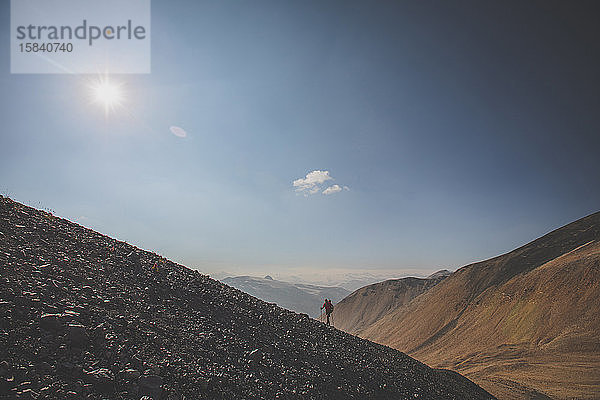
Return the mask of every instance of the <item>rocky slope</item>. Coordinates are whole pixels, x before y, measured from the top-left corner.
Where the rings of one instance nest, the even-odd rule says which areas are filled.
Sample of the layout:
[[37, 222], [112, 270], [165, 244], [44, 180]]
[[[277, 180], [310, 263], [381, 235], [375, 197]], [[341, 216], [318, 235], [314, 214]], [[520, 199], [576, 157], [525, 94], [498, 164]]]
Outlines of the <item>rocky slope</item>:
[[406, 306], [395, 309], [361, 331], [361, 336], [401, 350], [430, 365], [449, 368], [464, 374], [500, 398], [512, 399], [535, 398], [597, 398], [600, 391], [600, 318], [600, 252], [600, 213], [595, 213], [550, 233], [520, 248], [501, 256], [461, 268], [439, 284], [415, 298]]
[[393, 399], [490, 399], [490, 395], [465, 378], [453, 372], [432, 369], [398, 351], [369, 342], [328, 327], [307, 317], [264, 302], [182, 266], [166, 260], [156, 271], [153, 267], [157, 254], [142, 251], [135, 255], [136, 248], [70, 222], [0, 197], [0, 397], [38, 399], [239, 399], [262, 398], [361, 399], [370, 398]]
[[230, 277], [222, 279], [222, 282], [234, 287], [260, 299], [268, 302], [272, 302], [283, 308], [301, 313], [305, 313], [314, 318], [319, 317], [321, 304], [323, 304], [324, 298], [330, 298], [335, 304], [350, 293], [346, 289], [339, 287], [330, 287], [296, 283], [296, 284], [275, 280], [269, 277], [262, 278], [247, 276], [240, 276], [238, 277]]
[[400, 308], [407, 304], [414, 298], [433, 287], [448, 276], [449, 272], [440, 271], [427, 278], [420, 278], [410, 277], [390, 280], [366, 286], [355, 291], [336, 305], [334, 309], [334, 315], [336, 327], [349, 333], [360, 336], [363, 330], [369, 327], [385, 315]]

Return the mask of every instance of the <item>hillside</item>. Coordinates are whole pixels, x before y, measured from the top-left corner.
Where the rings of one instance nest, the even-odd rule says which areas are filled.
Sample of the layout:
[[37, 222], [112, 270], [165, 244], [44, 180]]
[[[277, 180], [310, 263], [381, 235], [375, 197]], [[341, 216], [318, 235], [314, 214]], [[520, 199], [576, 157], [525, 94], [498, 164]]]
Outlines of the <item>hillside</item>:
[[158, 256], [40, 211], [0, 197], [0, 398], [71, 399], [146, 399], [232, 399], [265, 398], [362, 399], [366, 398], [397, 399], [490, 399], [490, 395], [468, 380], [453, 372], [432, 369], [398, 351], [357, 338], [295, 313], [264, 302], [180, 265], [166, 261], [157, 270], [152, 267]]
[[361, 335], [362, 331], [390, 312], [395, 310], [407, 304], [414, 298], [428, 290], [446, 278], [449, 274], [443, 273], [436, 273], [430, 278], [418, 278], [412, 277], [390, 280], [366, 286], [357, 290], [336, 305], [334, 311], [335, 324], [337, 328], [352, 334]]
[[600, 213], [596, 213], [554, 231], [520, 248], [501, 256], [461, 268], [441, 283], [414, 299], [406, 306], [392, 311], [361, 332], [361, 336], [407, 352], [418, 359], [431, 365], [450, 368], [465, 374], [500, 398], [543, 398], [547, 395], [557, 398], [597, 398], [600, 391], [600, 319], [600, 256], [598, 251], [600, 238]]
[[221, 280], [222, 282], [234, 287], [260, 299], [265, 301], [274, 303], [283, 308], [301, 313], [304, 313], [314, 318], [318, 317], [320, 313], [320, 308], [323, 303], [324, 298], [329, 298], [336, 302], [342, 299], [350, 293], [342, 287], [332, 287], [303, 284], [296, 284], [275, 280], [269, 277], [262, 278], [247, 276], [240, 276], [238, 277], [229, 277]]

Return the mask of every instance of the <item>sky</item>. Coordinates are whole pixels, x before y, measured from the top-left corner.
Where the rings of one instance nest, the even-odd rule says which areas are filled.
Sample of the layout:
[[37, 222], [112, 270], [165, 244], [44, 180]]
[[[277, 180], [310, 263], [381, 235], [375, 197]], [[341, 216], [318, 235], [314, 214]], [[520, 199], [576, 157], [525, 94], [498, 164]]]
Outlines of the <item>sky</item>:
[[303, 275], [336, 274], [424, 275], [441, 268], [451, 269], [507, 252], [556, 228], [600, 209], [600, 50], [597, 2], [591, 1], [397, 1], [393, 2], [317, 1], [215, 1], [152, 0], [152, 73], [109, 77], [123, 86], [123, 104], [108, 115], [90, 100], [88, 77], [77, 75], [22, 75], [10, 73], [9, 44], [10, 14], [7, 0], [0, 7], [0, 191], [16, 200], [54, 210], [59, 215], [207, 273]]

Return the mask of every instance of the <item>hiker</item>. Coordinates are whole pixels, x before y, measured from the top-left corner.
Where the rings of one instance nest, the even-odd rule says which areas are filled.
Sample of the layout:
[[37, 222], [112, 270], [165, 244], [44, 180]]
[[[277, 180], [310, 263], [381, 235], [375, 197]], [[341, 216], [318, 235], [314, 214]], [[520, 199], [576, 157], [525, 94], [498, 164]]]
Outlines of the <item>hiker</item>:
[[327, 325], [330, 325], [330, 315], [333, 311], [334, 307], [330, 299], [325, 299], [325, 301], [321, 309], [325, 309], [326, 317], [326, 321]]
[[151, 272], [158, 273], [159, 271], [159, 266], [162, 265], [162, 257], [155, 261], [151, 269], [153, 271]]

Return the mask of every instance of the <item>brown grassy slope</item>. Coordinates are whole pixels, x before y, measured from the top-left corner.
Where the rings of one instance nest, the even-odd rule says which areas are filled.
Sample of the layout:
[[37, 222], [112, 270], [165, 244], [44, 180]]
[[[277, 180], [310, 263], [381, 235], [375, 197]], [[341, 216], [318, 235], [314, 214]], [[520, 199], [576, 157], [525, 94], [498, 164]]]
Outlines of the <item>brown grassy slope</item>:
[[340, 329], [352, 334], [360, 335], [362, 330], [370, 326], [386, 314], [407, 304], [414, 298], [439, 283], [443, 279], [424, 279], [412, 277], [389, 280], [360, 288], [335, 305], [334, 314], [336, 328]]
[[592, 316], [598, 315], [598, 267], [597, 242], [600, 238], [600, 213], [596, 213], [546, 235], [508, 254], [462, 268], [438, 285], [416, 298], [408, 305], [390, 313], [362, 332], [361, 336], [410, 353], [417, 358], [431, 365], [448, 367], [462, 372], [502, 398], [527, 398], [533, 389], [560, 397], [576, 396], [590, 398], [600, 391], [600, 383], [591, 378], [599, 372], [598, 353], [598, 320]]
[[[484, 295], [466, 311], [452, 335], [445, 335], [436, 344], [412, 354], [418, 358], [438, 366], [445, 366], [460, 372], [502, 398], [520, 398], [512, 395], [514, 382], [556, 398], [600, 398], [600, 287], [600, 241], [595, 241], [579, 249], [555, 259], [522, 276], [515, 277], [498, 289]], [[502, 393], [502, 386], [508, 386], [508, 393]]]

